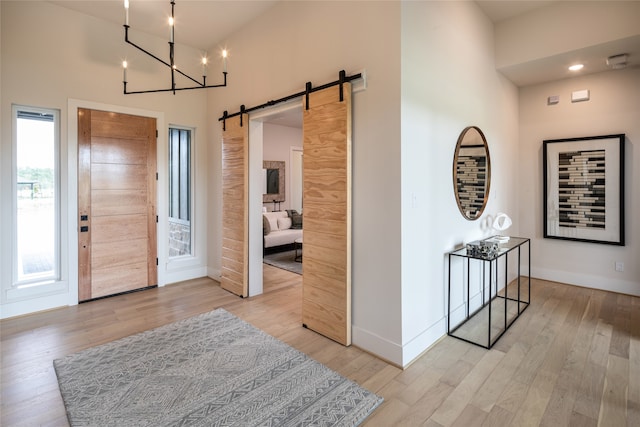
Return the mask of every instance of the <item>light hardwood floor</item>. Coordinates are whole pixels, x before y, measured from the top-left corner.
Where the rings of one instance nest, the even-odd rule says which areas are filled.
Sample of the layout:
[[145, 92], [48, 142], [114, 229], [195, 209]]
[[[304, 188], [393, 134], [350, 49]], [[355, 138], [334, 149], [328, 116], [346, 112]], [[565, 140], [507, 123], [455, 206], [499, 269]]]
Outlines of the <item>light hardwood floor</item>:
[[352, 346], [344, 347], [301, 327], [301, 291], [300, 276], [277, 269], [265, 269], [265, 288], [271, 291], [257, 297], [241, 299], [221, 289], [218, 283], [209, 279], [200, 279], [8, 320], [1, 321], [1, 426], [68, 426], [52, 363], [54, 359], [80, 350], [221, 307], [253, 324], [383, 397], [386, 401], [365, 421], [364, 426], [616, 426], [640, 426], [640, 298], [627, 296], [536, 280], [532, 281], [532, 304], [489, 352], [451, 337], [443, 338], [404, 371]]

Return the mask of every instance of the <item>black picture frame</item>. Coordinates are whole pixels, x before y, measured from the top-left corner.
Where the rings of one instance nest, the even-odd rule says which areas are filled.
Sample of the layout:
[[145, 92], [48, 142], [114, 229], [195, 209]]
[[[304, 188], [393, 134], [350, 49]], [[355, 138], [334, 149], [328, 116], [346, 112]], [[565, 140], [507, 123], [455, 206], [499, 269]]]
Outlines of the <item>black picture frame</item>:
[[263, 203], [277, 203], [284, 202], [286, 196], [285, 165], [284, 161], [265, 161], [263, 163]]
[[558, 239], [625, 246], [624, 187], [624, 153], [625, 133], [587, 137], [547, 140], [543, 140], [543, 220], [544, 238]]

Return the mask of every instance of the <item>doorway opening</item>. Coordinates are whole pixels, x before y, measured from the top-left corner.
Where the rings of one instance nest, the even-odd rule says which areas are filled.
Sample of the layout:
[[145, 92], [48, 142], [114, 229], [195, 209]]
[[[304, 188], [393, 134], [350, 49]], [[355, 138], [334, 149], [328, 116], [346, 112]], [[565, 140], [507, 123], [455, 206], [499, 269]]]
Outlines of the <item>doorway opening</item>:
[[[301, 282], [302, 275], [264, 263], [265, 245], [263, 218], [263, 212], [281, 211], [280, 215], [285, 216], [288, 209], [302, 213], [302, 108], [300, 100], [296, 99], [252, 114], [249, 123], [249, 280], [249, 295], [253, 296]], [[284, 162], [284, 200], [278, 203], [265, 202], [263, 181], [264, 173], [263, 166], [265, 162]], [[268, 248], [267, 252], [274, 252], [284, 257], [290, 253], [290, 266], [298, 266], [301, 274], [301, 262], [296, 262], [293, 241], [288, 247]]]

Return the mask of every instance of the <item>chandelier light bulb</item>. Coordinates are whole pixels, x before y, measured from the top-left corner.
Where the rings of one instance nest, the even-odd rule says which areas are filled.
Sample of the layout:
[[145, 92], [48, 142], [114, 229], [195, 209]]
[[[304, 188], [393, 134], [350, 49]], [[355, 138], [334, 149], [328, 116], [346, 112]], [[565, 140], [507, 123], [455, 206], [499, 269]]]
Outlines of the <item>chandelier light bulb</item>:
[[207, 64], [207, 60], [206, 56], [203, 56], [202, 59], [202, 73], [203, 77], [206, 77]]
[[227, 71], [227, 59], [228, 53], [226, 49], [224, 49], [222, 50], [223, 64], [223, 72], [226, 73]]
[[129, 0], [124, 0], [125, 16], [125, 25], [129, 26]]
[[128, 65], [126, 60], [125, 59], [122, 63], [123, 69], [123, 82], [126, 82], [127, 80], [127, 67]]

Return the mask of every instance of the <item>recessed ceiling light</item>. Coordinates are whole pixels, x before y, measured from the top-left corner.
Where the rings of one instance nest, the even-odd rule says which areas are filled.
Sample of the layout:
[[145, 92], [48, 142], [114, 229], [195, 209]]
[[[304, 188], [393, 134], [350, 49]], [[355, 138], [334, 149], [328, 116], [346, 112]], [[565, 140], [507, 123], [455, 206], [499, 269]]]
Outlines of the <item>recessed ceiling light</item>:
[[571, 71], [576, 71], [580, 70], [585, 66], [582, 64], [577, 64], [570, 66], [568, 69]]

